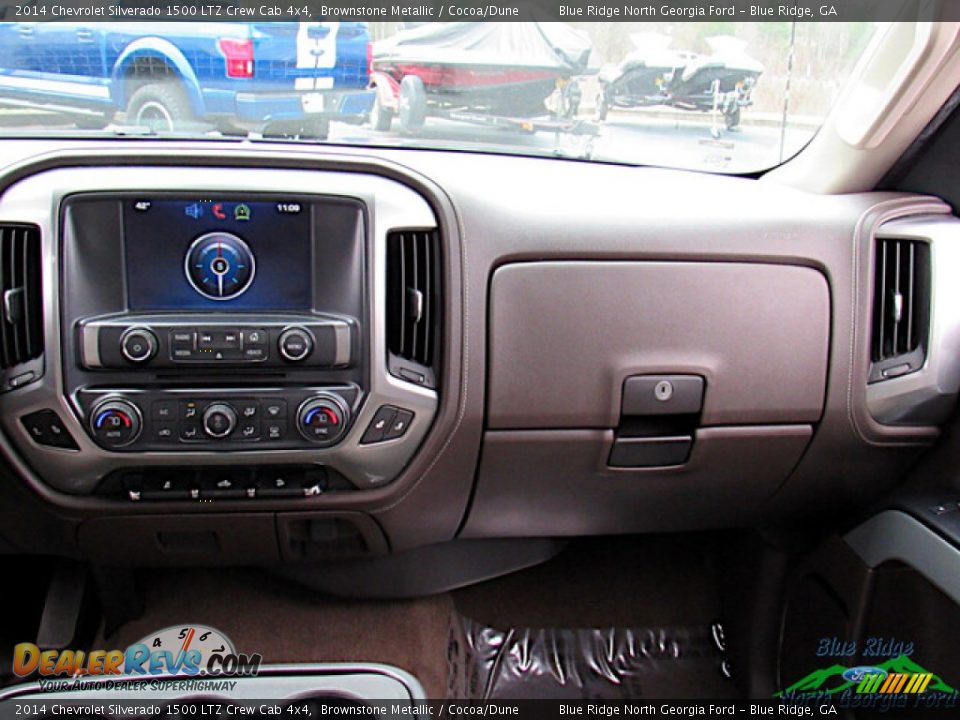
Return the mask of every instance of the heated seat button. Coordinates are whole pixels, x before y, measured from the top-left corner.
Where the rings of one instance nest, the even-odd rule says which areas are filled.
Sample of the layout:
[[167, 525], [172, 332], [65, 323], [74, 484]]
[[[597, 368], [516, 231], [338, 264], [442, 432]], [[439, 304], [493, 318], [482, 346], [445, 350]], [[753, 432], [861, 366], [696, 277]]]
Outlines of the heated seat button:
[[402, 409], [397, 409], [394, 417], [390, 425], [387, 429], [383, 437], [384, 440], [390, 440], [398, 438], [405, 434], [414, 416], [412, 412]]
[[33, 440], [41, 445], [59, 448], [77, 450], [78, 446], [61, 421], [58, 415], [53, 410], [42, 410], [23, 417], [21, 421]]
[[371, 421], [361, 439], [361, 444], [370, 444], [379, 442], [384, 440], [387, 431], [391, 429], [395, 418], [397, 414], [397, 409], [390, 406], [384, 406], [378, 409], [374, 417]]

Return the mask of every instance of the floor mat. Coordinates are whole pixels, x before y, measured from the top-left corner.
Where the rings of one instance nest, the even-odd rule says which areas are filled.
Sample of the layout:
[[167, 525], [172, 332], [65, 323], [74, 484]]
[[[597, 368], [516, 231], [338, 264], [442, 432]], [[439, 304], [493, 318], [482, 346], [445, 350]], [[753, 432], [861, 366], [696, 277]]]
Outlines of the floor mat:
[[722, 672], [724, 659], [714, 642], [710, 627], [641, 629], [610, 628], [606, 629], [516, 628], [501, 630], [463, 618], [451, 629], [449, 697], [476, 700], [509, 699], [601, 699], [612, 700], [700, 698], [724, 699], [737, 697], [736, 687]]
[[451, 628], [449, 693], [456, 698], [595, 698], [599, 699], [670, 698], [737, 698], [738, 690], [721, 669], [726, 660], [713, 639], [712, 625], [721, 618], [716, 578], [719, 570], [711, 548], [718, 547], [718, 537], [706, 535], [628, 536], [579, 540], [555, 558], [535, 568], [454, 592], [459, 623]]
[[140, 584], [147, 602], [144, 616], [125, 625], [109, 639], [99, 637], [95, 647], [124, 647], [158, 630], [177, 624], [206, 624], [227, 634], [241, 653], [261, 652], [265, 663], [367, 662], [392, 664], [418, 677], [429, 697], [444, 697], [448, 674], [447, 653], [452, 603], [447, 595], [408, 601], [345, 601], [326, 597], [261, 571], [241, 569], [172, 569], [144, 572]]

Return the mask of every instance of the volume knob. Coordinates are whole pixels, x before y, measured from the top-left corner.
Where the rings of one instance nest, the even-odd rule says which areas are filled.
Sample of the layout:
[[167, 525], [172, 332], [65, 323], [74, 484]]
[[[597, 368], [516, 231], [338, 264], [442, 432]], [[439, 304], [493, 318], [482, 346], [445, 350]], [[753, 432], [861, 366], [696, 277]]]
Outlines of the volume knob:
[[120, 340], [120, 347], [122, 355], [130, 362], [139, 364], [148, 362], [153, 358], [157, 351], [158, 342], [156, 336], [151, 330], [144, 328], [132, 328], [124, 332]]

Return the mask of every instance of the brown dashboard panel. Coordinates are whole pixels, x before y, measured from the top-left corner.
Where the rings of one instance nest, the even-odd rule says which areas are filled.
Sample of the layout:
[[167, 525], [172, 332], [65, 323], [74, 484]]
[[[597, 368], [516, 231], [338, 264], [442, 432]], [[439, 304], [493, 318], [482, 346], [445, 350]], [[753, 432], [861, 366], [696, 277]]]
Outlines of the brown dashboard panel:
[[[462, 535], [565, 535], [720, 527], [754, 522], [762, 503], [775, 493], [799, 462], [823, 413], [830, 334], [830, 292], [824, 275], [810, 267], [758, 263], [641, 261], [611, 262], [558, 261], [509, 264], [495, 271], [491, 287], [487, 424], [474, 500]], [[649, 398], [627, 397], [627, 389], [653, 389]], [[676, 395], [685, 384], [692, 388], [678, 405]], [[642, 453], [623, 463], [623, 451]], [[683, 409], [675, 415], [669, 409], [671, 403]]]
[[535, 430], [487, 432], [485, 436], [474, 502], [461, 537], [578, 535], [681, 530], [736, 526], [754, 520], [761, 503], [772, 495], [798, 463], [813, 433], [810, 425], [781, 425], [704, 428], [698, 431], [686, 465], [662, 468], [622, 469], [605, 465], [614, 441], [612, 430]]
[[489, 331], [490, 352], [487, 421], [489, 429], [554, 428], [614, 428], [619, 421], [621, 384], [627, 376], [659, 373], [700, 375], [706, 379], [701, 426], [817, 422], [823, 410], [830, 329], [830, 299], [827, 281], [819, 271], [801, 266], [723, 262], [535, 262], [504, 265], [493, 274]]

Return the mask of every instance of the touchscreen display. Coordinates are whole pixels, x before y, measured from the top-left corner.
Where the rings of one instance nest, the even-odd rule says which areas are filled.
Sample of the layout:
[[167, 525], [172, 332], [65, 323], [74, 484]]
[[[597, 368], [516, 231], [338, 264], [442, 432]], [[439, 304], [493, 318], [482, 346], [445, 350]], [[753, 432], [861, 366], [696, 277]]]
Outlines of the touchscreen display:
[[312, 304], [312, 251], [310, 206], [298, 200], [251, 200], [232, 198], [138, 198], [123, 201], [123, 214], [129, 308], [133, 310], [308, 310]]

